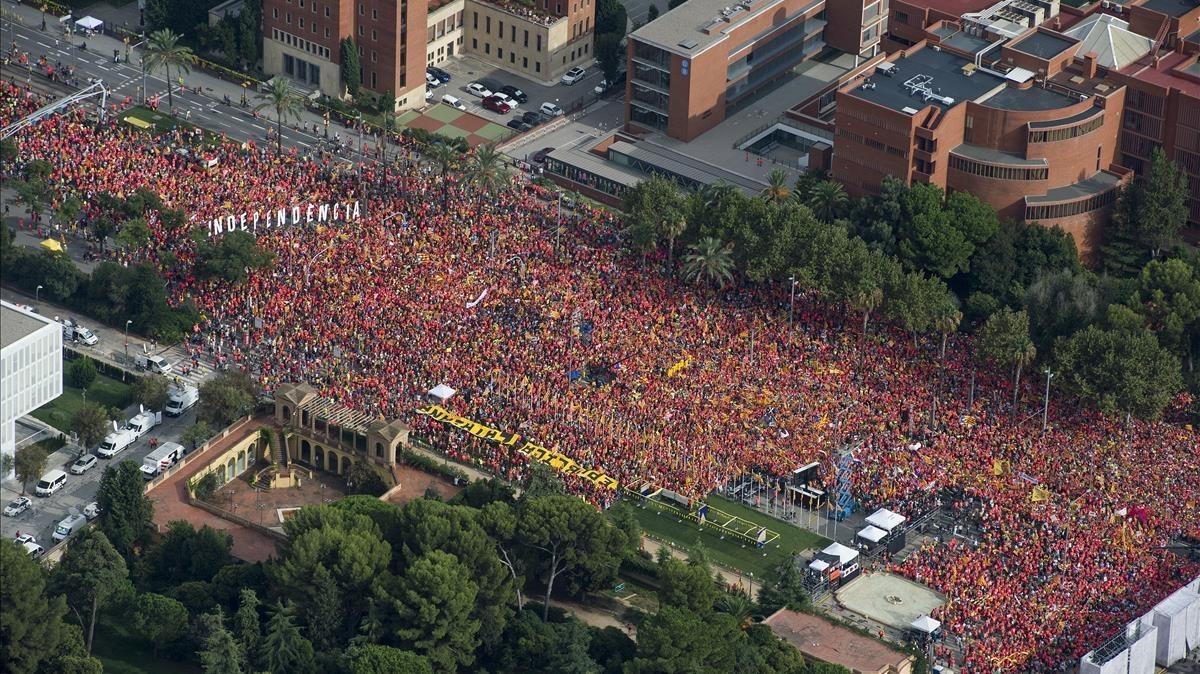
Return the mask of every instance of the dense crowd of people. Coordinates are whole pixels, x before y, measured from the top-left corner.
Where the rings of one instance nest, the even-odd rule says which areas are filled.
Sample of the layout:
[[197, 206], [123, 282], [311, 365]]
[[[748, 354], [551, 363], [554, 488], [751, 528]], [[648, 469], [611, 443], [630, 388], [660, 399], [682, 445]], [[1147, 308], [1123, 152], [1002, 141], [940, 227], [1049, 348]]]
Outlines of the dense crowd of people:
[[[377, 165], [356, 172], [264, 148], [226, 144], [210, 151], [212, 169], [173, 149], [183, 136], [153, 136], [112, 123], [96, 126], [79, 111], [46, 120], [20, 135], [20, 160], [43, 159], [52, 164], [54, 184], [88, 202], [102, 191], [125, 196], [145, 186], [188, 215], [192, 224], [174, 232], [149, 217], [153, 236], [146, 257], [178, 261], [164, 269], [175, 301], [194, 300], [204, 316], [195, 333], [211, 353], [254, 372], [268, 392], [281, 382], [305, 380], [352, 408], [405, 421], [450, 456], [514, 479], [525, 473], [528, 458], [415, 413], [429, 389], [443, 382], [459, 392], [445, 404], [458, 414], [525, 437], [632, 485], [643, 481], [698, 497], [749, 472], [782, 476], [814, 460], [830, 468], [840, 447], [855, 445], [854, 493], [861, 502], [909, 512], [953, 488], [984, 533], [977, 546], [952, 542], [924, 548], [893, 568], [942, 592], [949, 602], [936, 614], [966, 646], [965, 672], [1053, 670], [1090, 649], [1200, 569], [1158, 548], [1200, 519], [1200, 450], [1193, 430], [1168, 424], [1106, 419], [1067, 400], [1050, 402], [1050, 430], [1012, 410], [1006, 373], [975, 372], [964, 338], [953, 339], [944, 356], [880, 325], [863, 335], [857, 318], [817, 297], [798, 295], [790, 322], [787, 288], [768, 286], [719, 291], [678, 281], [660, 256], [648, 267], [620, 248], [621, 224], [613, 214], [578, 203], [563, 211], [535, 185], [518, 181], [511, 188], [485, 194], [456, 171], [443, 175], [405, 148], [385, 181]], [[276, 258], [241, 285], [197, 278], [190, 264], [197, 248], [191, 230], [241, 211], [361, 200], [365, 216], [354, 222], [275, 228], [258, 232], [258, 242]], [[574, 477], [568, 483], [600, 506], [619, 494]], [[19, 92], [9, 88], [0, 101], [9, 120], [23, 109]], [[1036, 408], [1039, 394], [1031, 388], [1022, 399], [1025, 414]], [[88, 205], [80, 221], [81, 232], [96, 208]]]

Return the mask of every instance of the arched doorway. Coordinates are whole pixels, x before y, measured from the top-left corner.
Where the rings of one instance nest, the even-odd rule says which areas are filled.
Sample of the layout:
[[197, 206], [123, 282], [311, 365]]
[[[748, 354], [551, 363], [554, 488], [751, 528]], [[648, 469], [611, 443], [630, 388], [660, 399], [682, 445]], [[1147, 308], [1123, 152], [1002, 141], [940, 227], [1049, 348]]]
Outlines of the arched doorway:
[[325, 452], [322, 446], [317, 445], [315, 449], [314, 459], [313, 463], [319, 470], [326, 470], [325, 461]]
[[243, 451], [239, 452], [237, 459], [238, 472], [240, 473], [245, 471], [247, 466], [247, 453], [244, 449]]
[[228, 477], [227, 481], [231, 480], [239, 474], [236, 468], [236, 463], [235, 458], [231, 457], [227, 463], [227, 473]]
[[310, 443], [306, 440], [302, 440], [300, 448], [301, 452], [300, 460], [307, 463], [311, 463], [311, 447]]
[[351, 466], [353, 462], [349, 457], [342, 457], [341, 463], [341, 467], [339, 471], [339, 475], [348, 475]]

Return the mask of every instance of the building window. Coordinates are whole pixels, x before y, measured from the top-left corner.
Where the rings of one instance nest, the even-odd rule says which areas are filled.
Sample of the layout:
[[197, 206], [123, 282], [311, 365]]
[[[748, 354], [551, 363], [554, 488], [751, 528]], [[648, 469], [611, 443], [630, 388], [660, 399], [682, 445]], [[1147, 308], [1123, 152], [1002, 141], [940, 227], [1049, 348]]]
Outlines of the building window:
[[331, 16], [330, 9], [327, 5], [324, 9], [324, 15], [327, 19]]
[[371, 56], [371, 60], [373, 63], [377, 62], [377, 53], [375, 50], [371, 50], [370, 54]]
[[289, 76], [293, 76], [295, 72], [295, 59], [291, 55], [285, 54], [283, 56], [283, 68], [285, 73]]
[[503, 20], [499, 20], [498, 25], [498, 35], [502, 40], [504, 32], [504, 24]]
[[373, 8], [372, 11], [372, 20], [377, 20], [378, 18], [378, 10]]
[[371, 77], [371, 88], [376, 90], [377, 86], [377, 73], [372, 70]]
[[331, 32], [330, 28], [325, 28], [324, 31], [324, 37], [328, 40], [331, 36]]
[[528, 69], [528, 59], [527, 57], [523, 57], [523, 63], [522, 67], [525, 69]]
[[510, 26], [510, 41], [514, 43], [515, 44], [516, 43], [515, 26]]
[[515, 64], [515, 53], [510, 51], [510, 64]]
[[486, 16], [485, 19], [485, 33], [490, 35], [491, 21], [491, 16]]
[[895, 12], [896, 19], [899, 23], [908, 24], [908, 15], [904, 12]]
[[472, 41], [472, 49], [474, 50], [478, 50], [477, 39], [473, 38]]
[[286, 13], [285, 14], [285, 19], [286, 23], [290, 25], [292, 23], [291, 16], [290, 12]]
[[540, 73], [541, 71], [541, 65], [540, 61], [536, 62], [535, 63], [535, 72]]
[[358, 14], [361, 16], [365, 15], [364, 5], [360, 3], [358, 6]]
[[477, 12], [473, 12], [473, 29], [478, 30], [478, 14]]
[[273, 19], [278, 19], [279, 17], [277, 8], [272, 8], [272, 15]]
[[378, 35], [377, 30], [373, 29], [371, 35], [371, 40], [373, 41], [377, 41], [378, 39]]
[[952, 154], [950, 158], [950, 168], [973, 175], [999, 180], [1024, 181], [1040, 181], [1048, 179], [1048, 167], [1018, 167], [994, 165], [976, 161]]
[[529, 34], [528, 30], [524, 30], [524, 34], [523, 45], [527, 49], [529, 45]]
[[298, 17], [298, 28], [303, 29], [305, 25], [303, 17]]
[[485, 54], [490, 55], [490, 43], [485, 43], [485, 47], [484, 48]]
[[541, 53], [542, 49], [542, 39], [541, 35], [537, 35], [536, 38], [536, 51]]
[[503, 48], [498, 47], [497, 52], [497, 56], [499, 59], [503, 59]]

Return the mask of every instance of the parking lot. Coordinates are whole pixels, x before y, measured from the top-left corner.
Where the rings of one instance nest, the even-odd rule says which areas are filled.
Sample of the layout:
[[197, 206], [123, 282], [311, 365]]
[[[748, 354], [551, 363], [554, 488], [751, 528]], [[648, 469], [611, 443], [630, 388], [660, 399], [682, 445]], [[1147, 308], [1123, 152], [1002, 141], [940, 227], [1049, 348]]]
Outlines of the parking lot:
[[[54, 545], [52, 534], [56, 525], [74, 509], [79, 512], [96, 498], [99, 482], [105, 467], [128, 459], [140, 466], [144, 457], [151, 451], [149, 440], [156, 437], [160, 443], [177, 440], [181, 433], [195, 422], [196, 407], [179, 417], [163, 417], [163, 422], [122, 452], [110, 459], [100, 459], [96, 465], [82, 475], [69, 474], [69, 468], [78, 455], [78, 447], [69, 444], [51, 455], [48, 459], [43, 473], [58, 468], [68, 473], [65, 486], [51, 497], [34, 496], [35, 483], [29, 483], [27, 494], [33, 503], [31, 507], [15, 517], [0, 517], [0, 536], [6, 539], [13, 539], [19, 533], [33, 533], [39, 545], [48, 550]], [[21, 494], [21, 486], [14, 478], [0, 483], [0, 509]], [[126, 411], [130, 417], [138, 411], [134, 406]]]
[[[513, 74], [468, 55], [450, 58], [438, 66], [452, 76], [453, 80], [434, 89], [431, 103], [438, 103], [444, 94], [449, 94], [462, 101], [470, 112], [503, 125], [514, 117], [530, 110], [536, 110], [545, 102], [551, 102], [568, 111], [577, 105], [592, 101], [598, 97], [592, 90], [602, 79], [602, 72], [594, 65], [588, 67], [583, 80], [570, 86], [559, 83], [549, 86]], [[465, 87], [470, 83], [481, 79], [488, 80], [502, 85], [511, 85], [521, 90], [528, 96], [528, 100], [508, 114], [500, 114], [483, 108], [481, 99], [467, 92]]]
[[535, 130], [505, 148], [504, 153], [515, 159], [528, 161], [537, 150], [545, 148], [560, 148], [602, 137], [621, 127], [624, 119], [624, 102], [620, 97], [608, 99], [589, 109], [584, 115], [546, 133], [539, 133]]

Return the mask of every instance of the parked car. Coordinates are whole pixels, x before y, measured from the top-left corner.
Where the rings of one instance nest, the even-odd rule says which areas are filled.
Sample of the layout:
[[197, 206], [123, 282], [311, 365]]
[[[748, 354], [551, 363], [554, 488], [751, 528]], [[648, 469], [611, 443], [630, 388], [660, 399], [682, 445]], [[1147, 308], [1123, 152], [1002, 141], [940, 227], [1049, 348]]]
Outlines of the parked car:
[[69, 469], [72, 474], [81, 475], [96, 465], [98, 461], [97, 457], [92, 454], [86, 454], [74, 462]]
[[539, 112], [547, 117], [551, 118], [561, 116], [565, 113], [563, 111], [556, 103], [544, 102], [539, 109]]
[[511, 85], [505, 85], [500, 88], [500, 92], [504, 93], [519, 103], [524, 103], [528, 102], [528, 96], [520, 89]]
[[518, 101], [507, 94], [500, 91], [494, 91], [491, 98], [496, 98], [506, 103], [509, 107], [515, 109], [518, 105]]
[[435, 76], [428, 72], [426, 74], [426, 83], [429, 88], [436, 88], [441, 86], [442, 82]]
[[545, 121], [545, 117], [540, 112], [531, 110], [524, 112], [521, 118], [523, 121], [531, 126], [536, 126]]
[[94, 501], [88, 504], [83, 510], [83, 515], [88, 521], [92, 521], [98, 517], [100, 510], [97, 502]]
[[545, 147], [533, 153], [531, 158], [534, 163], [542, 163], [546, 161], [548, 154], [556, 148], [550, 147]]
[[14, 517], [18, 515], [31, 507], [32, 503], [31, 499], [26, 496], [20, 496], [15, 499], [6, 505], [3, 512], [4, 516]]
[[511, 111], [511, 107], [505, 102], [497, 96], [488, 96], [482, 100], [482, 105], [485, 109], [502, 114], [506, 114]]
[[41, 556], [44, 552], [44, 548], [37, 543], [33, 535], [29, 534], [18, 534], [14, 540], [23, 547], [30, 556], [36, 558]]
[[566, 72], [561, 78], [561, 83], [568, 86], [573, 85], [585, 78], [586, 74], [586, 69], [579, 67], [573, 67]]
[[480, 78], [477, 82], [484, 87], [493, 93], [493, 94], [500, 91], [503, 85], [495, 80], [488, 78]]
[[433, 66], [429, 66], [427, 69], [427, 73], [432, 75], [442, 83], [447, 83], [452, 80], [452, 76], [446, 70]]
[[514, 117], [505, 124], [509, 127], [520, 132], [530, 131], [533, 128], [519, 118]]
[[432, 89], [433, 88], [427, 88], [425, 92], [425, 100], [427, 103], [432, 101], [434, 95]]
[[465, 103], [456, 97], [449, 94], [444, 94], [441, 99], [441, 102], [454, 108], [465, 111], [467, 109]]
[[465, 90], [471, 95], [482, 98], [486, 98], [492, 95], [491, 90], [478, 82], [471, 82], [466, 85]]

